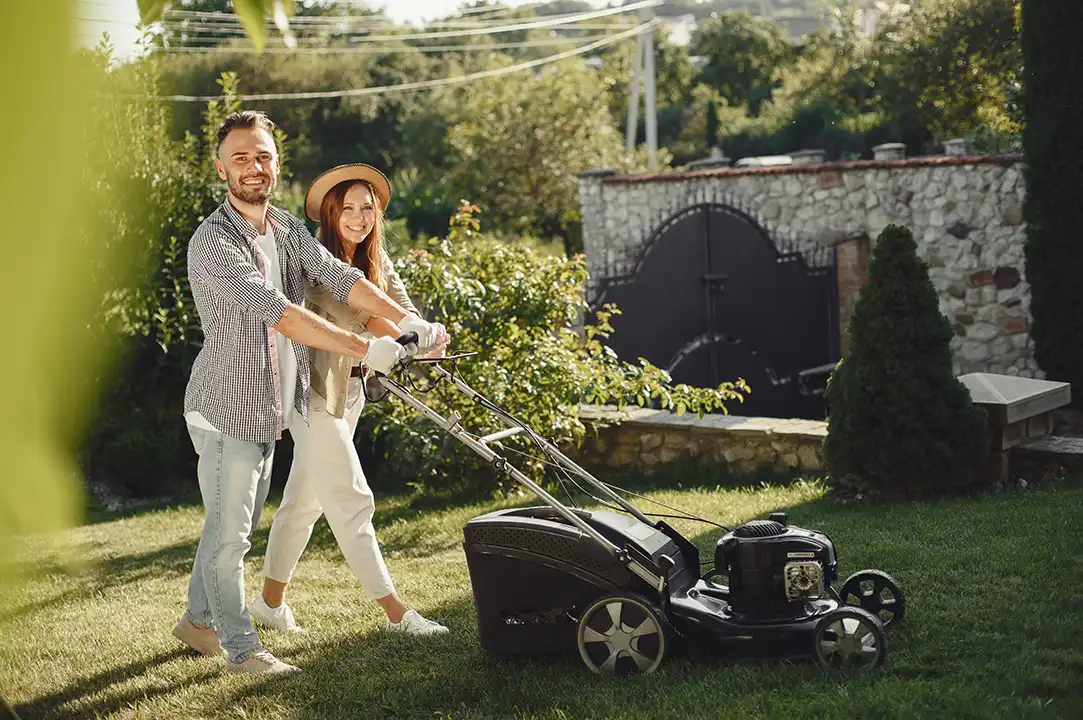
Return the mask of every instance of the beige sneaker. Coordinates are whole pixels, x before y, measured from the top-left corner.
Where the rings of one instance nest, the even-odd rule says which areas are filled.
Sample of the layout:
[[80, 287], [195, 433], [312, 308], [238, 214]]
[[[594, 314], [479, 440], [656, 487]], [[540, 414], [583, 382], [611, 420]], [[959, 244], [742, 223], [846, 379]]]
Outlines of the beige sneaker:
[[227, 662], [226, 672], [234, 674], [246, 674], [259, 673], [280, 674], [296, 672], [300, 672], [300, 668], [284, 663], [273, 656], [269, 651], [263, 650], [255, 653], [240, 663]]
[[226, 657], [227, 653], [221, 645], [217, 632], [211, 628], [201, 628], [192, 623], [186, 616], [182, 616], [172, 632], [173, 636], [200, 654], [211, 657]]

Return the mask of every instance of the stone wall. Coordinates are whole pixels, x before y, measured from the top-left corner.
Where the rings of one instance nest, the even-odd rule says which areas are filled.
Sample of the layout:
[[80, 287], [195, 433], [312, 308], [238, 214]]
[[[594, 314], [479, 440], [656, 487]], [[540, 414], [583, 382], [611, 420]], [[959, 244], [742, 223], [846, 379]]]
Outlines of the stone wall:
[[729, 205], [750, 214], [782, 247], [812, 254], [826, 246], [835, 246], [839, 283], [840, 328], [844, 331], [856, 292], [863, 282], [868, 246], [888, 224], [906, 225], [913, 233], [939, 297], [941, 310], [956, 329], [952, 347], [957, 374], [981, 371], [1042, 378], [1033, 357], [1029, 328], [1030, 295], [1024, 272], [1023, 163], [1021, 155], [927, 157], [893, 161], [868, 161], [759, 168], [724, 168], [685, 172], [621, 176], [602, 170], [582, 174], [580, 183], [584, 244], [590, 278], [587, 297], [592, 299], [602, 281], [630, 273], [664, 221], [686, 207], [705, 202]]
[[670, 412], [637, 408], [619, 412], [615, 409], [586, 406], [580, 410], [583, 420], [620, 420], [620, 424], [603, 427], [597, 435], [590, 435], [576, 454], [581, 463], [590, 468], [621, 470], [635, 468], [648, 470], [661, 464], [677, 461], [708, 461], [726, 464], [735, 471], [751, 472], [764, 465], [778, 470], [815, 471], [823, 469], [822, 444], [827, 432], [826, 422], [817, 421], [711, 415], [699, 419], [695, 414], [678, 416]]

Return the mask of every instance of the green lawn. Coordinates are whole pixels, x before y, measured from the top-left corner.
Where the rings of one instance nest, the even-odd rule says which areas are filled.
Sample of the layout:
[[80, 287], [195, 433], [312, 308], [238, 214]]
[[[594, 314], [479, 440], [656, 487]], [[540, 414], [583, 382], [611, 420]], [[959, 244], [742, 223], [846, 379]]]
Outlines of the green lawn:
[[[909, 600], [907, 619], [889, 633], [889, 654], [883, 669], [855, 677], [836, 676], [810, 663], [693, 661], [670, 657], [655, 675], [627, 680], [595, 679], [574, 656], [566, 661], [502, 661], [487, 656], [478, 645], [460, 528], [469, 518], [498, 506], [495, 502], [418, 511], [401, 498], [382, 498], [376, 521], [388, 562], [404, 600], [451, 626], [451, 635], [435, 638], [392, 637], [381, 631], [382, 613], [364, 599], [322, 520], [298, 571], [290, 601], [307, 633], [297, 637], [262, 633], [266, 646], [307, 672], [281, 679], [225, 677], [220, 661], [191, 656], [169, 634], [184, 605], [186, 584], [201, 522], [201, 507], [188, 505], [102, 520], [70, 532], [70, 547], [81, 561], [79, 568], [61, 562], [61, 548], [37, 541], [18, 549], [18, 560], [43, 572], [25, 586], [3, 589], [0, 631], [0, 690], [24, 718], [558, 718], [1060, 718], [1083, 716], [1083, 489], [1077, 481], [971, 499], [907, 505], [841, 504], [824, 498], [820, 485], [800, 483], [754, 490], [715, 486], [651, 493], [662, 500], [729, 524], [788, 508], [793, 523], [826, 530], [838, 545], [842, 576], [865, 567], [883, 568], [900, 579]], [[248, 566], [248, 596], [258, 591], [263, 549], [274, 505], [268, 505]], [[673, 521], [707, 551], [717, 536], [710, 525]]]

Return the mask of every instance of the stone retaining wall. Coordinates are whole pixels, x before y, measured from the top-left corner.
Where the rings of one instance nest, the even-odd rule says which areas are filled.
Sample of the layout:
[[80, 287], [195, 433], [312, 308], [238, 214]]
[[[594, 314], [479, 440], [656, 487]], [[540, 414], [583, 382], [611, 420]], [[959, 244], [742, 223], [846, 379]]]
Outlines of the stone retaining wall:
[[603, 427], [597, 435], [590, 434], [576, 455], [585, 466], [612, 470], [647, 469], [675, 461], [709, 461], [727, 464], [737, 472], [751, 472], [764, 465], [780, 470], [815, 471], [823, 469], [822, 443], [827, 431], [826, 423], [817, 421], [714, 415], [699, 418], [694, 414], [676, 415], [667, 411], [630, 408], [622, 412], [590, 406], [581, 409], [583, 421], [621, 419], [620, 424]]

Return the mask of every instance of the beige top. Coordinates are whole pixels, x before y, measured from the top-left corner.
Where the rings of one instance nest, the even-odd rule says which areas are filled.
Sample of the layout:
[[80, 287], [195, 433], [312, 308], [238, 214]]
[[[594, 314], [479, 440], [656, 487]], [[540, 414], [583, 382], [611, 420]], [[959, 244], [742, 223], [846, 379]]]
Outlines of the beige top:
[[[344, 418], [351, 368], [360, 362], [354, 358], [323, 350], [312, 348], [310, 352], [311, 364], [311, 389], [325, 398], [327, 412], [337, 418]], [[306, 286], [305, 307], [321, 317], [350, 332], [361, 334], [366, 332], [366, 324], [373, 314], [367, 312], [357, 311], [339, 302], [330, 291], [322, 287]], [[387, 294], [407, 311], [420, 314], [411, 301], [404, 284], [394, 268], [390, 258], [384, 250], [380, 252], [387, 284]]]

